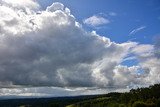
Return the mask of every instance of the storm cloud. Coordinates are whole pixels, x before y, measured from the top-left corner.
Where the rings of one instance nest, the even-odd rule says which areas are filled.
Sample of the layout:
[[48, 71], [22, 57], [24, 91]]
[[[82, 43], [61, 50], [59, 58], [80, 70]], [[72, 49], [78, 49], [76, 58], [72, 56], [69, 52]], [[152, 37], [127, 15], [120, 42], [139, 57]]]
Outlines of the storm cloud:
[[[0, 72], [0, 86], [3, 87], [26, 86], [44, 86], [67, 87], [110, 87], [114, 86], [119, 87], [126, 87], [132, 84], [144, 84], [149, 81], [153, 83], [157, 83], [159, 76], [154, 78], [156, 74], [160, 75], [158, 71], [160, 61], [153, 54], [154, 46], [150, 45], [142, 45], [135, 42], [116, 43], [112, 41], [108, 38], [97, 34], [95, 31], [89, 32], [85, 30], [82, 26], [71, 13], [69, 9], [62, 4], [57, 2], [46, 8], [46, 10], [41, 10], [39, 5], [36, 1], [29, 0], [21, 2], [16, 2], [16, 0], [11, 1], [7, 0], [2, 0], [0, 3]], [[140, 61], [139, 65], [128, 67], [120, 64], [129, 54], [134, 54], [136, 58]], [[137, 72], [140, 68], [145, 72], [139, 75]], [[143, 47], [147, 47], [147, 49], [145, 51]], [[153, 78], [151, 80], [147, 78]]]

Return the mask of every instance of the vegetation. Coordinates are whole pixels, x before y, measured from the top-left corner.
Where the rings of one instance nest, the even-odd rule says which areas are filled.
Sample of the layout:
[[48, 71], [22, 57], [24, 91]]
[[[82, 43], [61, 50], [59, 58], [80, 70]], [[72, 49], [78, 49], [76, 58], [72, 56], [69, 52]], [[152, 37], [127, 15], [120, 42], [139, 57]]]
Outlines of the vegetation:
[[160, 84], [156, 84], [147, 88], [143, 88], [133, 89], [129, 91], [131, 92], [121, 93], [112, 93], [101, 95], [82, 96], [72, 97], [66, 97], [48, 98], [40, 98], [24, 99], [20, 99], [0, 100], [0, 107], [160, 107]]
[[160, 107], [160, 84], [156, 84], [147, 88], [143, 88], [133, 89], [129, 91], [131, 92], [121, 93], [110, 93], [104, 96], [105, 97], [100, 97], [95, 99], [79, 102], [78, 103], [67, 106], [68, 107]]

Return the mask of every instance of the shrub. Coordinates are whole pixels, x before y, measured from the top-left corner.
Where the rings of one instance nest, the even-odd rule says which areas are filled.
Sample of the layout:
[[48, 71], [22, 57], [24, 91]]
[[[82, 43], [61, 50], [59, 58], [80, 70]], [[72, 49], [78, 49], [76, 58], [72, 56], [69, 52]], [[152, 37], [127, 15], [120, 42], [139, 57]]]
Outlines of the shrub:
[[132, 107], [147, 107], [147, 106], [144, 102], [138, 101], [137, 101], [133, 103]]
[[119, 107], [126, 107], [126, 105], [124, 104], [120, 104]]

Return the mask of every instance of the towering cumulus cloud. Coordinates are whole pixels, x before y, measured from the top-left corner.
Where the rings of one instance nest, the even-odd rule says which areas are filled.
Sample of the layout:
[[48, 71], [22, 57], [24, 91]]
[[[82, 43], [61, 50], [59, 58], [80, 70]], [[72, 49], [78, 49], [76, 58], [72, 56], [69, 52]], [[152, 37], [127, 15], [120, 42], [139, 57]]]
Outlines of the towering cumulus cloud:
[[[75, 17], [70, 13], [70, 10], [60, 3], [54, 3], [45, 10], [41, 10], [39, 4], [33, 1], [29, 0], [1, 0], [0, 3], [0, 87], [25, 86], [45, 86], [68, 87], [108, 87], [112, 86], [121, 87], [128, 86], [132, 84], [143, 84], [149, 80], [152, 82], [149, 78], [153, 78], [156, 75], [151, 72], [158, 74], [157, 70], [159, 65], [158, 58], [154, 57], [152, 52], [148, 53], [148, 52], [153, 50], [153, 45], [143, 45], [151, 47], [147, 50], [143, 50], [139, 44], [134, 42], [127, 42], [119, 44], [114, 42], [111, 42], [110, 39], [99, 35], [94, 31], [92, 32], [88, 32], [84, 30], [80, 23], [77, 22]], [[121, 65], [121, 62], [131, 53], [135, 55], [140, 60], [140, 64], [135, 66], [129, 67]], [[137, 72], [140, 68], [145, 70], [143, 73], [139, 74]], [[156, 77], [157, 81], [158, 81], [159, 77]]]

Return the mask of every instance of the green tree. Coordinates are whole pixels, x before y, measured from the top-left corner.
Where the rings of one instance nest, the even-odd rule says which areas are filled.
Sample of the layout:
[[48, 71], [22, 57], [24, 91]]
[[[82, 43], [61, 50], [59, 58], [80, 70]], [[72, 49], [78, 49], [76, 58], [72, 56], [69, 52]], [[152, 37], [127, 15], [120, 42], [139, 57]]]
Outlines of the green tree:
[[147, 107], [147, 106], [144, 102], [138, 101], [137, 101], [133, 103], [132, 107]]

